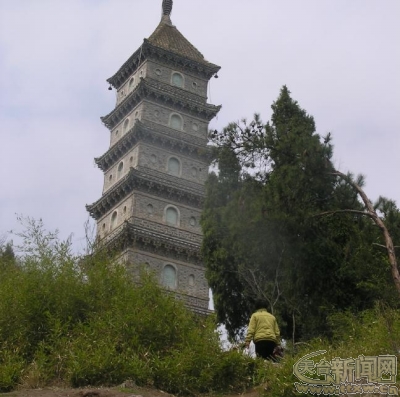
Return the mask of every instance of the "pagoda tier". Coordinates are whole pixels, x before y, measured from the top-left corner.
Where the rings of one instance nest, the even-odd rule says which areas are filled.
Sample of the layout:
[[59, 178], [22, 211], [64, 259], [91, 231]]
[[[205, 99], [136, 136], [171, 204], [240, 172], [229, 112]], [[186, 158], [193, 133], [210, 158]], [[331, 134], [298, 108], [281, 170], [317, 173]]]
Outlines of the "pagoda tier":
[[148, 252], [168, 257], [170, 259], [177, 259], [183, 261], [188, 261], [193, 264], [202, 265], [201, 246], [202, 235], [183, 231], [167, 225], [161, 225], [157, 222], [153, 222], [146, 220], [133, 217], [126, 221], [103, 239], [102, 245], [112, 250], [123, 251], [129, 248], [134, 248], [139, 249], [143, 252]]
[[142, 78], [137, 87], [109, 114], [101, 118], [102, 122], [111, 130], [131, 112], [133, 108], [146, 99], [156, 103], [160, 103], [164, 106], [169, 106], [177, 110], [209, 120], [216, 116], [221, 107], [205, 103], [202, 97], [191, 93], [185, 90], [161, 82], [148, 77]]
[[[166, 23], [163, 30], [157, 28], [153, 35], [149, 39], [145, 39], [142, 45], [122, 66], [117, 73], [107, 80], [107, 81], [118, 90], [123, 84], [139, 67], [145, 59], [148, 59], [183, 69], [191, 73], [199, 75], [204, 78], [209, 79], [219, 71], [220, 67], [205, 60], [201, 53], [196, 50], [180, 33], [175, 27], [168, 28]], [[172, 41], [176, 44], [171, 45]]]
[[197, 208], [201, 208], [204, 200], [204, 189], [203, 185], [188, 181], [184, 181], [180, 178], [147, 168], [141, 167], [136, 168], [131, 168], [128, 174], [124, 177], [101, 197], [98, 201], [86, 207], [91, 216], [96, 220], [100, 218], [133, 192], [138, 191], [158, 196], [176, 203], [182, 203]]
[[203, 161], [208, 162], [210, 158], [210, 150], [205, 147], [207, 140], [198, 137], [146, 120], [142, 121], [136, 120], [135, 125], [127, 132], [125, 136], [118, 141], [103, 155], [95, 159], [95, 162], [102, 171], [106, 171], [117, 162], [135, 146], [140, 142], [144, 142], [170, 151], [188, 156]]

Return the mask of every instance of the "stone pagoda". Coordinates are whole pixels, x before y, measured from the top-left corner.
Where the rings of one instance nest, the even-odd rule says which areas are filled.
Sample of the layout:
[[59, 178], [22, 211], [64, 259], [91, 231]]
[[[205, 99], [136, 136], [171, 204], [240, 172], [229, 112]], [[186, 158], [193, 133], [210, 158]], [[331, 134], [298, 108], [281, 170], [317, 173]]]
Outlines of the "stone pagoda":
[[172, 292], [196, 313], [208, 313], [209, 289], [200, 251], [202, 240], [200, 221], [201, 211], [204, 200], [204, 184], [208, 174], [208, 161], [207, 138], [209, 122], [221, 108], [207, 103], [207, 88], [209, 80], [216, 74], [220, 67], [205, 60], [204, 56], [185, 38], [171, 22], [172, 0], [164, 0], [162, 4], [162, 19], [154, 32], [108, 81], [117, 92], [116, 108], [100, 119], [110, 131], [110, 149], [95, 161], [104, 174], [104, 186], [101, 198], [86, 208], [97, 223], [97, 237], [101, 245], [118, 251], [118, 261], [124, 263], [133, 277], [137, 277], [142, 267], [154, 273], [162, 286]]

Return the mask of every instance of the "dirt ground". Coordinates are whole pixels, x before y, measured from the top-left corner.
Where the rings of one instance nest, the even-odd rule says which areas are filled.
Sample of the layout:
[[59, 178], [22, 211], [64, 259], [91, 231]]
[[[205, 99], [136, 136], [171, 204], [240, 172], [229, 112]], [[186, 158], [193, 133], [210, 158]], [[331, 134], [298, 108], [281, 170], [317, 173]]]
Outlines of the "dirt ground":
[[[0, 397], [176, 397], [171, 394], [155, 389], [142, 388], [135, 386], [124, 387], [125, 385], [112, 388], [87, 388], [75, 389], [59, 388], [27, 389], [16, 390], [9, 393], [0, 393]], [[257, 390], [253, 390], [239, 396], [250, 397], [259, 397], [259, 393]], [[225, 397], [238, 397], [238, 395], [232, 395], [230, 396], [222, 396]]]

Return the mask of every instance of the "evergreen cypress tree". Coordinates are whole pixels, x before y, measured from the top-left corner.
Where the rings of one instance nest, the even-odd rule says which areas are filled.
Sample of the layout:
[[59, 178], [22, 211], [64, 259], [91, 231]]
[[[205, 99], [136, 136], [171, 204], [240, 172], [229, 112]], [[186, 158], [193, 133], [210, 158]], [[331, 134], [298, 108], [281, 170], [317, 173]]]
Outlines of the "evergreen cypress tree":
[[341, 216], [318, 217], [320, 213], [346, 209], [360, 211], [362, 206], [352, 188], [337, 177], [331, 161], [333, 150], [330, 133], [323, 139], [316, 132], [314, 119], [293, 100], [287, 87], [283, 87], [277, 100], [272, 106], [273, 112], [271, 122], [263, 125], [257, 114], [252, 122], [232, 123], [219, 134], [214, 132], [211, 139], [218, 145], [219, 175], [211, 175], [207, 187], [207, 196], [202, 225], [205, 237], [203, 247], [209, 281], [214, 293], [218, 321], [225, 323], [231, 337], [247, 324], [253, 300], [261, 297], [269, 301], [271, 310], [279, 318], [284, 336], [294, 338], [305, 338], [329, 333], [327, 317], [336, 311], [348, 309], [356, 311], [371, 307], [377, 299], [393, 300], [393, 287], [388, 285], [388, 276], [383, 266], [377, 271], [379, 261], [385, 261], [384, 252], [375, 251], [371, 241], [378, 236], [370, 220], [350, 213]]

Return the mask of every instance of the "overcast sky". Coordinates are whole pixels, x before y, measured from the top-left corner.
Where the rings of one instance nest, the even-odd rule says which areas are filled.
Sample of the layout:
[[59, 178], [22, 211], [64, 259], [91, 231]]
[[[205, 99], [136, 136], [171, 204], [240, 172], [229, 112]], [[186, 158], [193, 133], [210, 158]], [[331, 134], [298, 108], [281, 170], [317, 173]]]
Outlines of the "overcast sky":
[[[381, 194], [400, 203], [400, 0], [174, 0], [172, 21], [188, 40], [200, 50], [208, 60], [221, 66], [218, 79], [212, 79], [209, 92], [209, 102], [223, 106], [217, 118], [212, 121], [209, 128], [220, 129], [230, 122], [259, 113], [264, 121], [270, 120], [271, 112], [270, 106], [285, 83], [294, 98], [315, 119], [318, 133], [322, 135], [331, 132], [333, 136], [335, 166], [343, 172], [363, 173], [366, 177], [366, 192], [373, 201]], [[17, 226], [15, 213], [42, 219], [48, 229], [59, 229], [63, 238], [72, 233], [75, 249], [80, 250], [84, 245], [84, 223], [89, 218], [84, 206], [100, 198], [103, 184], [103, 174], [92, 161], [109, 148], [109, 131], [100, 123], [100, 117], [109, 113], [115, 107], [115, 92], [109, 90], [106, 82], [155, 29], [161, 17], [161, 0], [0, 0], [0, 236]]]

